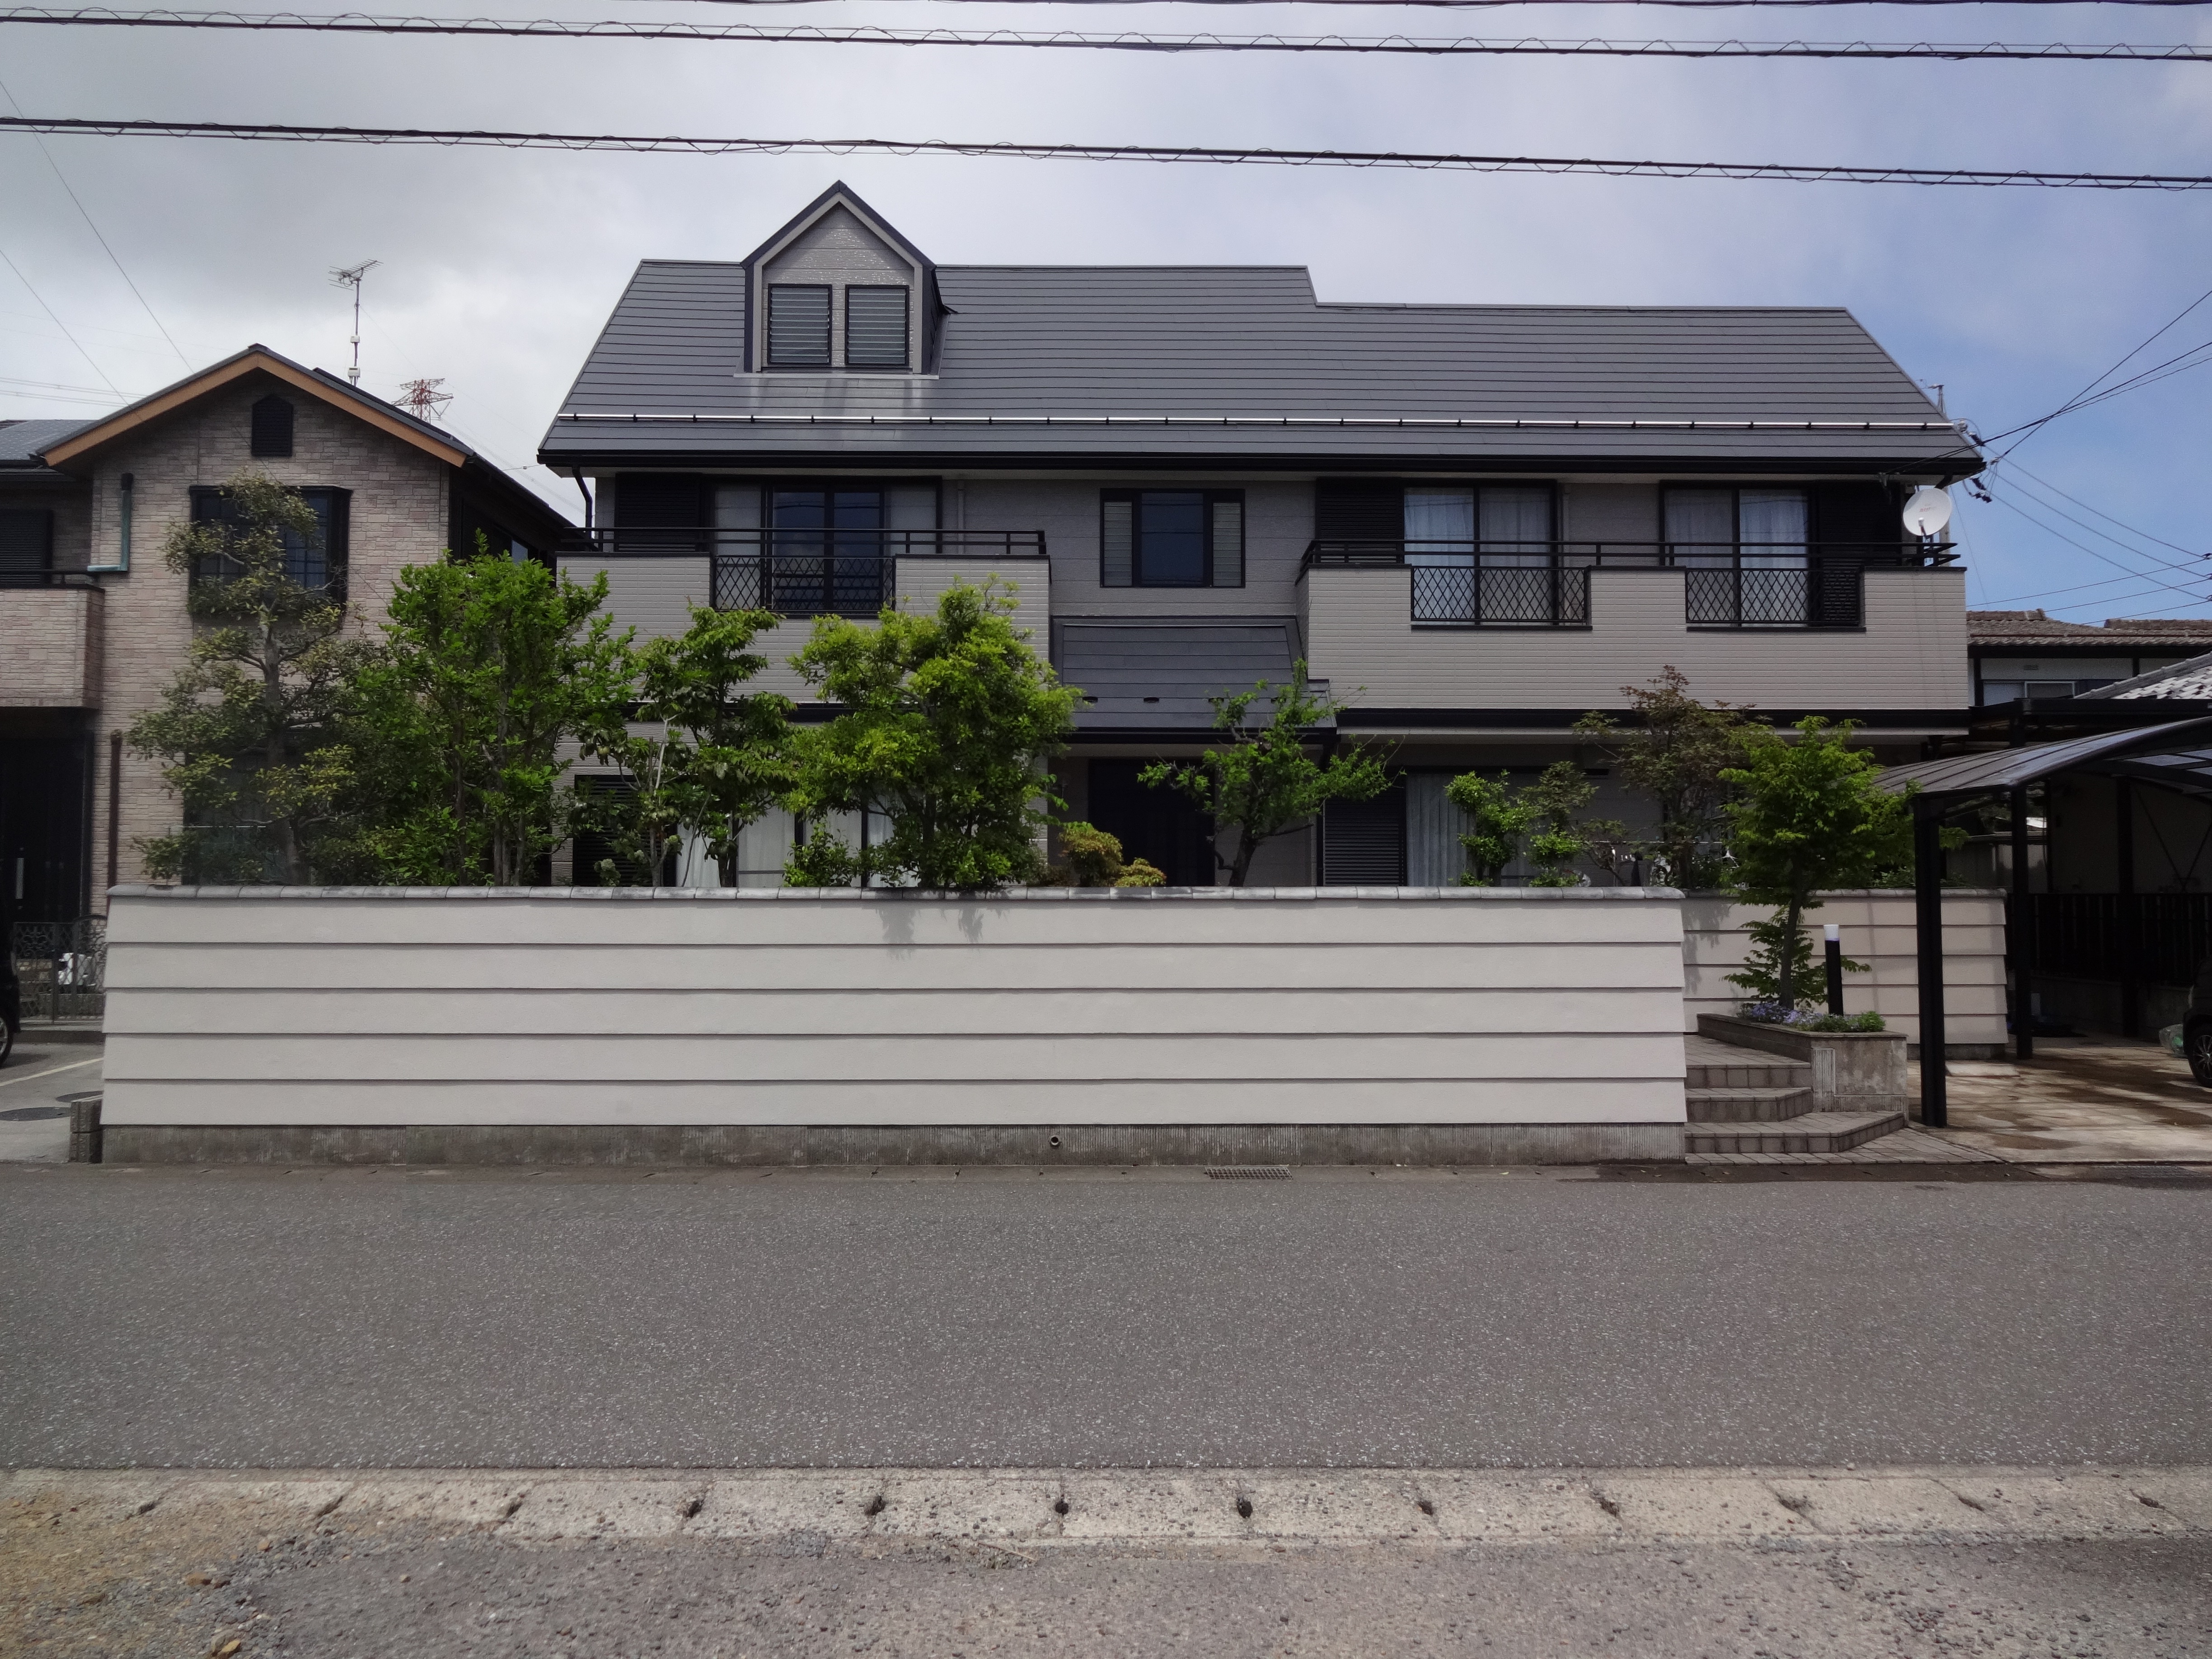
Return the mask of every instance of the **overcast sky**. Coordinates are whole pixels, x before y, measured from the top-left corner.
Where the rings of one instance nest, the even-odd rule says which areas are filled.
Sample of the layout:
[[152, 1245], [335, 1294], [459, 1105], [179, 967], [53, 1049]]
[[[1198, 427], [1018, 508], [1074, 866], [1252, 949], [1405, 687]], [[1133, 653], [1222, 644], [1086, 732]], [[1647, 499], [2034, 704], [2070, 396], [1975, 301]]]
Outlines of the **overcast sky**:
[[[386, 397], [414, 376], [444, 377], [453, 429], [575, 513], [574, 489], [530, 464], [535, 444], [640, 258], [736, 258], [840, 176], [939, 262], [1303, 263], [1324, 301], [1846, 305], [1917, 380], [1944, 384], [1949, 409], [1994, 433], [2055, 409], [2212, 285], [2212, 194], [1991, 190], [820, 155], [703, 158], [82, 137], [1, 137], [0, 417], [98, 413], [258, 340], [315, 366], [346, 367], [349, 298], [325, 273], [368, 258], [362, 383]], [[1455, 59], [273, 35], [0, 25], [0, 78], [21, 110], [42, 115], [724, 135], [990, 138], [2179, 173], [2212, 171], [2212, 65]], [[2201, 370], [2053, 423], [1991, 480], [1998, 503], [1961, 511], [1972, 605], [2038, 605], [2075, 618], [2212, 613], [2198, 556], [2212, 549], [2212, 370]], [[732, 7], [662, 0], [503, 0], [490, 15], [1111, 30], [1978, 41], [2212, 40], [2212, 22], [2185, 10], [2094, 5], [1700, 9], [1584, 5], [1462, 10], [1389, 7], [860, 3]], [[2212, 338], [2209, 302], [2129, 367], [2144, 367]], [[57, 165], [148, 303], [142, 306], [62, 185]]]

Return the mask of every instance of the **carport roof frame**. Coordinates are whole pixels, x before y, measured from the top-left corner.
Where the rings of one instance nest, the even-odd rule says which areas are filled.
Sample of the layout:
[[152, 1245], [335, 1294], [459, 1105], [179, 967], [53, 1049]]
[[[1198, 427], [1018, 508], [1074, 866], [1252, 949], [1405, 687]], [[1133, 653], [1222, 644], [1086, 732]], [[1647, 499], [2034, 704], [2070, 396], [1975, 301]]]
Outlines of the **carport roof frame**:
[[1881, 787], [1899, 794], [1917, 785], [1917, 797], [1931, 803], [2008, 792], [2067, 771], [2090, 770], [2111, 775], [2130, 775], [2185, 793], [2212, 795], [2212, 716], [2199, 716], [2145, 728], [2099, 734], [2012, 749], [1928, 761], [1885, 769], [1875, 781]]

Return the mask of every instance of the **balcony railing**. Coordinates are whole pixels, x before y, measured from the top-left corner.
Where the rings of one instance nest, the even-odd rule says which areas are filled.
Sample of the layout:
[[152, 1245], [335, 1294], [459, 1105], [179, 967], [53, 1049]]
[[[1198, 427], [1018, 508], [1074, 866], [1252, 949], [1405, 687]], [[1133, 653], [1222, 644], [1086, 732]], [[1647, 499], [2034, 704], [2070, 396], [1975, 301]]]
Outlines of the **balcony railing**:
[[1686, 623], [1695, 628], [1855, 629], [1863, 624], [1862, 573], [1868, 568], [1929, 568], [1950, 563], [1953, 545], [1917, 543], [1723, 544], [1713, 543], [1446, 543], [1395, 540], [1316, 540], [1308, 546], [1304, 568], [1410, 568], [1412, 576], [1411, 621], [1422, 626], [1581, 628], [1589, 626], [1589, 576], [1597, 568], [1680, 568], [1685, 573]]
[[824, 614], [873, 617], [893, 598], [897, 560], [908, 558], [1042, 559], [1046, 556], [1044, 532], [831, 528], [636, 527], [615, 526], [572, 532], [561, 547], [562, 554], [626, 559], [696, 557], [710, 560], [709, 602], [715, 609], [763, 609], [795, 618]]

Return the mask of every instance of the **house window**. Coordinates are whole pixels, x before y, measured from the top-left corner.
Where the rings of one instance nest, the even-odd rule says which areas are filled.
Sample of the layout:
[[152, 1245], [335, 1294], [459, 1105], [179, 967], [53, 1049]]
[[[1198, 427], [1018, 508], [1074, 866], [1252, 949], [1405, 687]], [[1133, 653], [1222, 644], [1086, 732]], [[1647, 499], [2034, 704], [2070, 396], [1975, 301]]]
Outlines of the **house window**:
[[1101, 584], [1105, 586], [1242, 587], [1244, 584], [1244, 504], [1242, 492], [1196, 490], [1107, 491], [1102, 495]]
[[0, 586], [32, 586], [44, 584], [52, 565], [53, 512], [46, 508], [0, 508]]
[[257, 400], [250, 410], [250, 453], [256, 458], [290, 458], [294, 453], [295, 408], [289, 400], [273, 394]]
[[1548, 624], [1587, 617], [1586, 604], [1580, 603], [1582, 572], [1573, 573], [1572, 592], [1564, 605], [1553, 570], [1555, 493], [1548, 483], [1455, 487], [1408, 487], [1403, 494], [1402, 526], [1406, 564], [1413, 568], [1413, 619], [1418, 622]]
[[1670, 487], [1663, 491], [1663, 534], [1673, 563], [1686, 569], [1687, 619], [1691, 623], [1723, 626], [1841, 624], [1857, 621], [1856, 571], [1837, 569], [1833, 582], [1816, 583], [1808, 560], [1811, 519], [1809, 495], [1802, 488], [1757, 486]]
[[[283, 533], [286, 574], [301, 587], [327, 590], [333, 599], [343, 598], [348, 545], [349, 490], [326, 487], [308, 487], [297, 489], [314, 514], [318, 529], [312, 538], [288, 530]], [[238, 522], [234, 502], [221, 487], [193, 486], [191, 491], [191, 522], [233, 525]], [[193, 573], [194, 581], [220, 580], [234, 573], [234, 561], [204, 562]]]
[[831, 364], [831, 289], [825, 285], [773, 284], [769, 288], [768, 361], [771, 367], [829, 368]]
[[908, 290], [906, 287], [852, 286], [846, 289], [846, 366], [849, 368], [906, 369], [908, 366]]

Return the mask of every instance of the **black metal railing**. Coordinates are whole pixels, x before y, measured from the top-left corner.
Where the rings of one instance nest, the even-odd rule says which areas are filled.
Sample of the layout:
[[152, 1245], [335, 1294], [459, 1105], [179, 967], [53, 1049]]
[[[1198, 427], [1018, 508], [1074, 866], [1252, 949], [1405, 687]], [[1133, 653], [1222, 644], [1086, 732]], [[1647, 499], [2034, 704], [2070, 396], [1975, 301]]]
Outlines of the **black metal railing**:
[[88, 917], [68, 922], [14, 922], [8, 942], [18, 978], [23, 1017], [45, 1020], [99, 1019], [103, 1014], [106, 946], [104, 919]]
[[0, 588], [94, 587], [98, 586], [92, 574], [83, 568], [46, 568], [18, 565], [0, 565]]
[[878, 529], [845, 527], [744, 529], [613, 526], [573, 532], [562, 543], [562, 553], [624, 559], [700, 557], [711, 561], [710, 603], [716, 609], [765, 609], [789, 617], [826, 614], [873, 616], [894, 597], [896, 562], [909, 558], [1032, 560], [1046, 557], [1044, 532]]
[[1413, 622], [1426, 625], [1582, 627], [1589, 624], [1589, 572], [1600, 568], [1676, 568], [1685, 572], [1685, 622], [1695, 628], [1855, 629], [1863, 624], [1863, 573], [1869, 568], [1935, 568], [1952, 562], [1952, 544], [1914, 542], [1784, 544], [1525, 542], [1445, 544], [1417, 540], [1315, 540], [1307, 550], [1303, 568], [1411, 568]]

